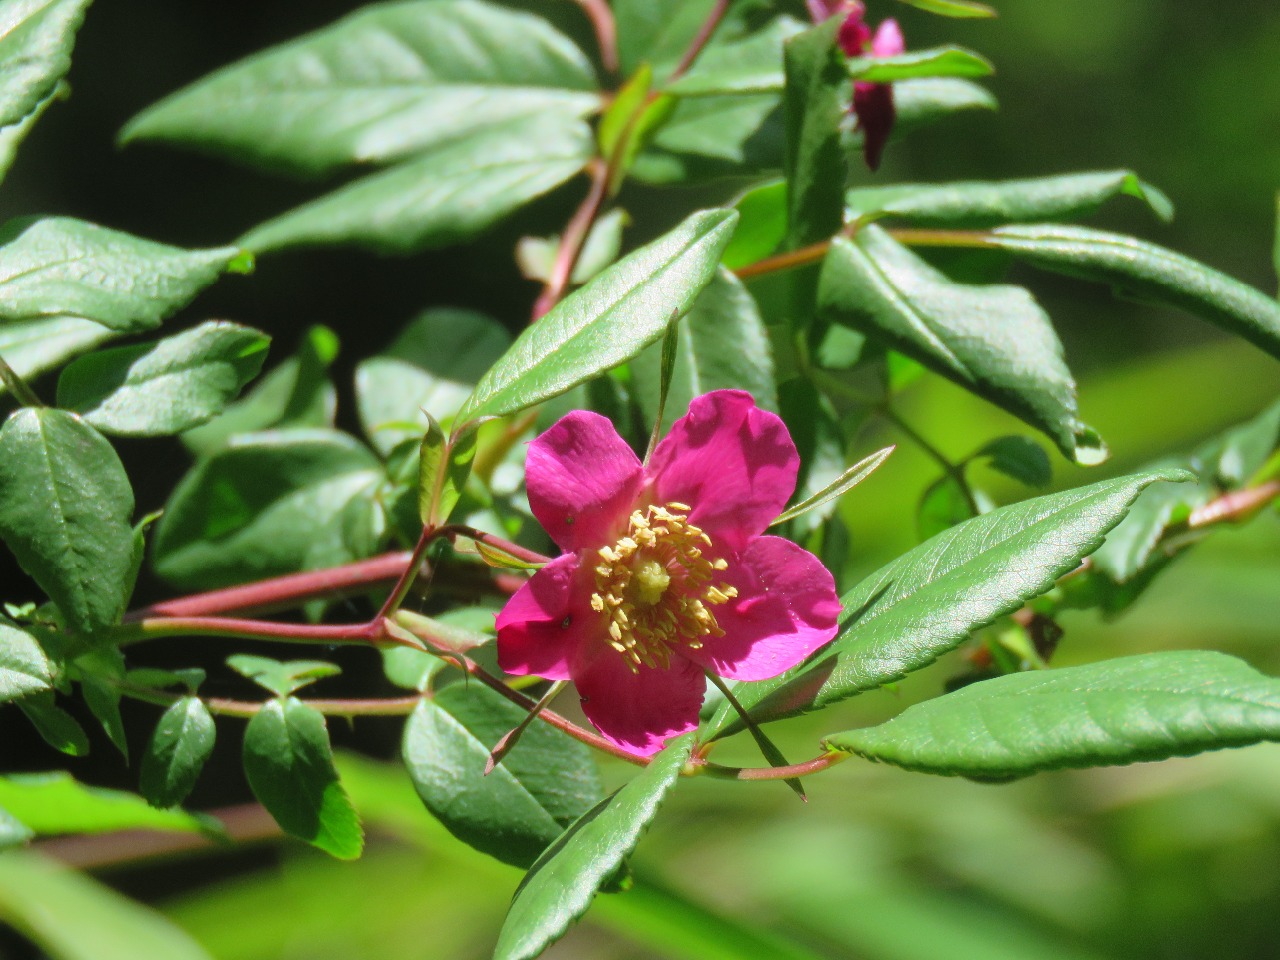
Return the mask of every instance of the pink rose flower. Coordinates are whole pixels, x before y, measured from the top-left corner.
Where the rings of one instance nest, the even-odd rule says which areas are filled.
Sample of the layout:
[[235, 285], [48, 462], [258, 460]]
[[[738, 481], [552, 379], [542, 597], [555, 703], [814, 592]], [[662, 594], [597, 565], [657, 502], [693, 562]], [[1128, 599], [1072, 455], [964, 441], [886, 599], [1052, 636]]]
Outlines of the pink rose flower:
[[[865, 5], [859, 0], [807, 0], [808, 9], [815, 22], [822, 22], [834, 16], [843, 16], [837, 40], [845, 56], [853, 58], [869, 54], [874, 57], [895, 56], [905, 51], [905, 40], [895, 19], [887, 19], [880, 24], [874, 34], [865, 21]], [[863, 131], [863, 150], [865, 162], [872, 171], [878, 170], [883, 152], [896, 118], [892, 84], [857, 81], [855, 85], [852, 108], [859, 128]]]
[[696, 728], [706, 686], [705, 671], [733, 680], [760, 680], [781, 674], [833, 639], [840, 608], [832, 576], [813, 555], [786, 539], [762, 534], [788, 503], [795, 486], [800, 458], [783, 422], [772, 413], [759, 409], [746, 391], [720, 390], [698, 397], [656, 448], [648, 465], [642, 463], [605, 417], [586, 411], [571, 412], [531, 443], [527, 460], [527, 488], [532, 511], [564, 553], [536, 573], [510, 600], [497, 617], [498, 661], [505, 673], [574, 681], [585, 713], [605, 739], [639, 756], [653, 755], [667, 739]]

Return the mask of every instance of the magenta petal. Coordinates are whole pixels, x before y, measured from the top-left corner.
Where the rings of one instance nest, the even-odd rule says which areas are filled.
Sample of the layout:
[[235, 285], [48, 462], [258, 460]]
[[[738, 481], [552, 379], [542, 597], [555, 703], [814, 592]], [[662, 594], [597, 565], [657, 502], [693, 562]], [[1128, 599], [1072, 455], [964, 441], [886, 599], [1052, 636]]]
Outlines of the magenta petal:
[[638, 458], [605, 417], [588, 411], [574, 411], [563, 417], [530, 444], [526, 464], [526, 486], [532, 512], [558, 546], [568, 552], [614, 542], [625, 528], [642, 482], [643, 470]]
[[814, 555], [786, 539], [769, 536], [756, 538], [742, 554], [731, 560], [723, 578], [738, 589], [738, 597], [713, 609], [724, 636], [704, 638], [701, 648], [686, 654], [722, 677], [738, 680], [758, 680], [771, 678], [794, 666], [835, 637], [841, 607], [831, 574]]
[[656, 503], [678, 502], [691, 506], [690, 521], [703, 529], [721, 549], [740, 551], [780, 514], [794, 491], [800, 459], [785, 425], [775, 414], [757, 408], [750, 394], [743, 391], [719, 390], [694, 398], [686, 415], [675, 422], [669, 434], [658, 445], [647, 468]]
[[553, 680], [570, 679], [570, 665], [579, 648], [602, 642], [604, 631], [600, 616], [590, 608], [589, 599], [592, 589], [591, 572], [580, 567], [576, 554], [564, 554], [541, 569], [511, 597], [496, 618], [498, 662], [503, 672], [514, 675], [531, 674]]
[[861, 56], [867, 49], [872, 40], [872, 34], [870, 29], [863, 20], [864, 10], [858, 9], [849, 13], [838, 29], [837, 38], [837, 43], [846, 57], [853, 58]]
[[897, 56], [905, 51], [905, 40], [900, 28], [895, 19], [890, 18], [881, 22], [870, 45], [872, 57], [888, 57]]
[[582, 650], [583, 656], [574, 667], [574, 681], [580, 694], [583, 711], [605, 739], [634, 754], [649, 756], [659, 751], [668, 738], [688, 732], [697, 726], [706, 683], [702, 668], [682, 657], [673, 655], [669, 669], [641, 668], [634, 674], [621, 656], [603, 641], [593, 648]]

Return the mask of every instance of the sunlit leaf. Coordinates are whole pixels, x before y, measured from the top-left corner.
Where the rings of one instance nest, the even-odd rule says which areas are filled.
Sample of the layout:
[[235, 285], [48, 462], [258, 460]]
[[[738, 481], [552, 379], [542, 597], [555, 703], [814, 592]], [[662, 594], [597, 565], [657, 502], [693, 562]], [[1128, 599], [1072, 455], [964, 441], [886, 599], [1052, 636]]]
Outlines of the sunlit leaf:
[[75, 36], [82, 23], [89, 0], [26, 0], [6, 4], [0, 24], [0, 128], [17, 123], [32, 114], [55, 90], [69, 69]]
[[152, 805], [161, 808], [175, 806], [182, 803], [190, 792], [213, 749], [216, 733], [214, 721], [203, 701], [192, 695], [177, 701], [162, 715], [143, 755], [140, 772], [140, 790]]
[[141, 829], [216, 834], [221, 828], [217, 821], [207, 816], [188, 813], [178, 809], [157, 810], [136, 794], [89, 786], [78, 782], [66, 771], [34, 774], [16, 774], [0, 778], [0, 805], [38, 835], [53, 835], [101, 833], [133, 829]]

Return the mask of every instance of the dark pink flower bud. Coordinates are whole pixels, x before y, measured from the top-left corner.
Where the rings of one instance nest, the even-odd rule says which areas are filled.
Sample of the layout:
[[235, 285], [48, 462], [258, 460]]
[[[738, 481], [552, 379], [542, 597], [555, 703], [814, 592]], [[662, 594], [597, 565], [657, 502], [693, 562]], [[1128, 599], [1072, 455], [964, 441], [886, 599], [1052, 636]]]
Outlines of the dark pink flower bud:
[[[895, 122], [896, 112], [891, 84], [859, 81], [854, 86], [853, 108], [858, 127], [863, 133], [863, 150], [865, 162], [872, 171], [877, 170], [886, 144]], [[882, 22], [868, 45], [864, 45], [863, 50], [868, 48], [871, 55], [877, 57], [891, 57], [902, 53], [906, 46], [899, 26], [893, 18]]]

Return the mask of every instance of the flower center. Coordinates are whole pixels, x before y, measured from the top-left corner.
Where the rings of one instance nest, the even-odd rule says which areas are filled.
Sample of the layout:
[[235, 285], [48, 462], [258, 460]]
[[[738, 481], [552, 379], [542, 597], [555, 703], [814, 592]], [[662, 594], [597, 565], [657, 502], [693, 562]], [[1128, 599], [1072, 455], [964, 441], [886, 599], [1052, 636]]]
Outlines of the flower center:
[[723, 558], [712, 560], [704, 555], [704, 549], [713, 545], [711, 539], [685, 516], [691, 509], [687, 505], [673, 502], [632, 512], [627, 533], [614, 544], [598, 549], [599, 564], [595, 567], [596, 591], [591, 598], [592, 608], [608, 617], [609, 644], [622, 655], [634, 673], [642, 666], [667, 669], [671, 651], [682, 644], [691, 649], [700, 648], [704, 635], [724, 635], [709, 607], [726, 602], [737, 595], [737, 589], [722, 582], [717, 586], [710, 581], [728, 566]]

